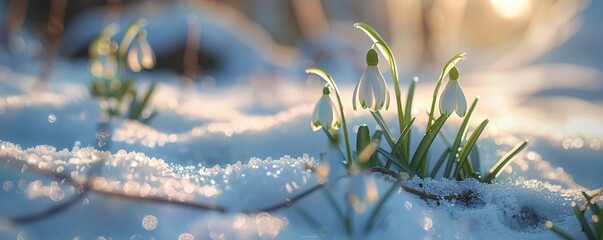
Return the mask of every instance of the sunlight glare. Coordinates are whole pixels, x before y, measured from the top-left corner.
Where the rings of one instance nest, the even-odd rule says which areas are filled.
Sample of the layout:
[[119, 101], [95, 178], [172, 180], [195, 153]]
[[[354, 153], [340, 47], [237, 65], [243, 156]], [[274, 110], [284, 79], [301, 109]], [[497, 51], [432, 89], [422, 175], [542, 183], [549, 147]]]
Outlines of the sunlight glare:
[[518, 18], [528, 13], [531, 9], [531, 4], [532, 6], [531, 0], [489, 0], [496, 13], [503, 17], [507, 19], [513, 19]]

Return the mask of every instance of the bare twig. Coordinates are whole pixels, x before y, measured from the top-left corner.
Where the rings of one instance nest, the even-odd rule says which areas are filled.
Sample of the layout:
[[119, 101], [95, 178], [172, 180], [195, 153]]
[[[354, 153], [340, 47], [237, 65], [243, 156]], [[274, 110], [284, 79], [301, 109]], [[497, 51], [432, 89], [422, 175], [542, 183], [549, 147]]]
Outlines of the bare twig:
[[[415, 194], [423, 199], [438, 200], [445, 200], [466, 199], [470, 199], [474, 193], [472, 191], [468, 191], [460, 194], [445, 195], [443, 196], [432, 194], [415, 189], [407, 186], [401, 185], [402, 189], [409, 193]], [[400, 174], [390, 169], [385, 168], [381, 167], [373, 167], [368, 169], [370, 173], [371, 172], [377, 172], [391, 176], [398, 180], [401, 178]]]
[[[240, 210], [232, 209], [213, 203], [206, 203], [174, 200], [157, 196], [147, 196], [129, 195], [121, 192], [113, 191], [95, 187], [92, 180], [100, 173], [100, 168], [104, 165], [105, 159], [101, 158], [96, 164], [94, 169], [90, 170], [90, 174], [83, 182], [73, 178], [70, 174], [57, 173], [47, 169], [34, 169], [37, 173], [55, 178], [68, 183], [77, 188], [82, 189], [82, 192], [61, 204], [41, 212], [22, 216], [6, 217], [8, 221], [14, 224], [24, 224], [34, 222], [57, 214], [73, 206], [82, 199], [89, 193], [94, 193], [105, 196], [127, 200], [150, 203], [161, 204], [169, 204], [201, 210], [205, 210], [221, 212], [238, 212], [247, 213], [272, 212], [287, 207], [317, 191], [325, 186], [324, 184], [318, 184], [294, 196], [269, 206], [257, 208]], [[472, 197], [471, 191], [459, 194], [441, 196], [428, 193], [403, 185], [400, 187], [407, 192], [417, 195], [423, 199], [438, 200], [468, 199]], [[372, 172], [378, 172], [400, 179], [400, 175], [392, 170], [380, 167], [375, 167], [368, 170]], [[349, 176], [344, 176], [337, 179], [337, 181], [344, 178]], [[16, 158], [13, 162], [19, 162]]]

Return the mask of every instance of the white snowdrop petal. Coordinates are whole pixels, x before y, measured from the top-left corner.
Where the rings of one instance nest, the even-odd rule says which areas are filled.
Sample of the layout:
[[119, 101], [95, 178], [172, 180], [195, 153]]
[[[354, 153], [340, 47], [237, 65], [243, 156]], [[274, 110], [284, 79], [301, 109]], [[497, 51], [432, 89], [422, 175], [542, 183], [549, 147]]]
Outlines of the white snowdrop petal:
[[333, 111], [327, 95], [323, 95], [320, 101], [319, 112], [319, 120], [322, 126], [324, 126], [328, 128], [333, 120]]
[[456, 82], [455, 92], [456, 100], [456, 112], [459, 117], [463, 117], [466, 113], [467, 108], [467, 104], [466, 99], [463, 92], [461, 87], [457, 80], [453, 82]]
[[378, 110], [380, 100], [381, 96], [379, 89], [379, 84], [376, 75], [372, 74], [371, 75], [367, 80], [371, 80], [368, 83], [370, 87], [368, 89], [370, 96], [371, 103], [370, 106], [370, 110], [374, 112]]
[[127, 60], [128, 66], [132, 72], [138, 72], [140, 71], [142, 67], [141, 68], [140, 62], [138, 57], [139, 53], [139, 50], [137, 46], [135, 45], [133, 46], [132, 46], [128, 52]]
[[311, 120], [310, 125], [313, 131], [317, 131], [324, 127], [325, 129], [330, 130], [337, 130], [340, 126], [338, 113], [335, 110], [334, 104], [328, 95], [323, 95], [315, 107], [312, 116]]
[[380, 106], [381, 107], [385, 106], [386, 111], [389, 107], [390, 98], [389, 95], [387, 84], [383, 76], [380, 72], [376, 72], [378, 73], [378, 77], [380, 88], [381, 94], [383, 95], [382, 102]]
[[152, 49], [147, 41], [142, 41], [140, 42], [141, 52], [141, 65], [146, 69], [150, 69], [154, 67], [155, 62], [155, 58], [154, 53]]
[[446, 115], [451, 115], [454, 110], [455, 106], [455, 88], [454, 90], [455, 85], [449, 81], [446, 86], [441, 96], [440, 101], [440, 110], [441, 114]]
[[355, 105], [359, 102], [363, 109], [368, 109], [374, 112], [379, 110], [386, 106], [386, 110], [389, 106], [389, 93], [387, 89], [387, 85], [384, 79], [377, 66], [367, 66], [364, 71], [359, 82], [354, 90], [353, 103], [354, 110], [357, 110]]
[[333, 102], [330, 98], [328, 98], [328, 102], [329, 102], [332, 114], [331, 126], [332, 130], [338, 130], [340, 126], [341, 125], [340, 120], [341, 119], [338, 112], [337, 111]]

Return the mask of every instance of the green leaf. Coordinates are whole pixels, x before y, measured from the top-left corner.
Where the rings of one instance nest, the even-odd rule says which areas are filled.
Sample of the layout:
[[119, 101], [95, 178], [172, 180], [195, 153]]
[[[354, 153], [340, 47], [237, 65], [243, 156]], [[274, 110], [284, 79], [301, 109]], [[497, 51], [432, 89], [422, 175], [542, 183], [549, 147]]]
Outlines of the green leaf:
[[[370, 158], [369, 167], [374, 167], [381, 166], [381, 164], [378, 157], [378, 153], [377, 155], [375, 151]], [[382, 135], [382, 131], [378, 130], [374, 132], [374, 134], [371, 141], [373, 143], [377, 145], [378, 147], [381, 140]]]
[[[400, 136], [397, 140], [392, 152], [396, 154], [395, 155], [400, 156], [404, 161], [408, 163], [408, 158], [405, 158], [401, 153], [402, 149], [405, 140], [410, 138], [410, 132], [412, 128], [412, 126], [416, 118], [413, 117], [409, 122], [402, 132]], [[396, 153], [400, 153], [400, 154], [398, 154]]]
[[402, 160], [393, 155], [386, 150], [380, 147], [379, 146], [376, 150], [380, 153], [385, 157], [395, 164], [410, 175], [411, 176], [417, 175], [416, 171], [413, 169], [412, 169], [410, 165]]
[[[599, 217], [599, 219], [597, 222], [593, 222], [594, 232], [597, 237], [597, 239], [603, 239], [603, 220], [600, 219], [603, 217], [603, 213], [602, 213], [600, 208], [597, 204], [595, 198], [594, 200], [592, 196], [589, 196], [586, 192], [582, 191], [582, 194], [585, 198], [593, 214]], [[599, 197], [597, 196], [593, 196], [597, 198]]]
[[468, 124], [474, 110], [478, 102], [479, 98], [475, 98], [462, 122], [461, 126], [459, 127], [458, 132], [454, 141], [452, 144], [451, 149], [446, 167], [443, 176], [447, 178], [449, 177], [452, 170], [453, 164], [455, 163], [457, 154], [459, 150], [458, 150], [465, 135]]
[[489, 183], [494, 179], [499, 176], [506, 167], [512, 162], [513, 158], [527, 146], [528, 142], [527, 140], [522, 142], [517, 145], [499, 160], [489, 171], [489, 173], [484, 180], [484, 182]]
[[479, 147], [476, 145], [470, 152], [469, 156], [468, 157], [472, 167], [478, 172], [479, 172], [481, 168], [480, 161]]
[[[479, 137], [487, 125], [489, 121], [488, 119], [485, 119], [473, 132], [462, 149], [459, 155], [459, 161], [456, 167], [454, 175], [457, 179], [460, 178], [461, 168], [462, 170], [465, 164], [470, 165], [468, 160], [468, 156], [470, 152], [473, 148], [479, 138]], [[465, 176], [473, 176], [473, 169], [469, 167], [468, 169], [464, 169], [465, 171]]]
[[441, 129], [449, 116], [441, 115], [434, 123], [434, 125], [427, 132], [421, 141], [412, 159], [411, 164], [411, 168], [417, 171], [421, 165], [421, 161], [427, 161], [427, 154], [430, 147], [438, 133]]
[[151, 117], [150, 117], [143, 121], [142, 114], [144, 110], [147, 106], [151, 97], [154, 92], [156, 86], [156, 82], [154, 82], [150, 87], [148, 91], [146, 92], [141, 101], [139, 101], [136, 95], [136, 90], [132, 90], [133, 97], [132, 98], [130, 105], [128, 116], [128, 118], [132, 120], [136, 120], [142, 123], [148, 123], [148, 120], [149, 122]]
[[578, 206], [577, 206], [574, 201], [572, 204], [572, 207], [576, 216], [578, 219], [582, 228], [582, 230], [586, 235], [588, 239], [597, 239], [592, 231], [592, 230], [588, 224], [588, 223], [584, 215]]
[[[406, 126], [413, 125], [410, 121], [414, 96], [415, 88], [419, 80], [418, 77], [414, 77], [410, 84], [407, 96], [405, 108], [404, 123]], [[411, 134], [409, 134], [408, 137], [403, 140], [402, 145], [402, 155], [404, 159], [409, 159], [410, 149]]]
[[367, 168], [369, 164], [368, 162], [370, 158], [370, 155], [368, 156], [361, 157], [363, 154], [360, 153], [364, 152], [369, 145], [371, 141], [370, 134], [368, 127], [365, 125], [361, 125], [358, 129], [356, 141], [356, 145], [357, 157], [358, 158], [361, 169], [365, 169]]

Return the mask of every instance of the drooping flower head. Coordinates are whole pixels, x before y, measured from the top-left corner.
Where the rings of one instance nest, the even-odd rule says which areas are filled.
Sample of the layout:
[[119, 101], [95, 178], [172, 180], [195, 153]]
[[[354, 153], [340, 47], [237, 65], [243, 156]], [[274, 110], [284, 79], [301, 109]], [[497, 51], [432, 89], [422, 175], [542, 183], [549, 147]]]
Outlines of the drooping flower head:
[[390, 98], [385, 80], [378, 67], [378, 55], [375, 49], [371, 49], [367, 52], [366, 59], [367, 65], [354, 91], [353, 98], [353, 109], [356, 110], [358, 102], [363, 109], [368, 109], [373, 112], [380, 110], [384, 107], [388, 110]]
[[327, 84], [323, 89], [323, 94], [319, 101], [315, 107], [313, 113], [311, 123], [311, 127], [313, 131], [317, 131], [323, 128], [330, 131], [334, 131], [338, 130], [341, 124], [339, 116], [330, 97], [330, 89]]
[[458, 81], [459, 73], [458, 69], [454, 66], [449, 73], [449, 80], [441, 96], [439, 105], [441, 114], [448, 116], [455, 112], [459, 117], [463, 117], [466, 113], [467, 107], [466, 99], [463, 92], [461, 87]]
[[139, 72], [142, 68], [146, 69], [150, 69], [154, 67], [155, 63], [155, 55], [146, 38], [146, 32], [143, 28], [138, 33], [136, 39], [132, 44], [128, 52], [127, 61], [128, 67], [134, 72]]

